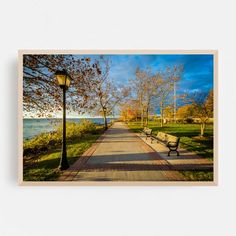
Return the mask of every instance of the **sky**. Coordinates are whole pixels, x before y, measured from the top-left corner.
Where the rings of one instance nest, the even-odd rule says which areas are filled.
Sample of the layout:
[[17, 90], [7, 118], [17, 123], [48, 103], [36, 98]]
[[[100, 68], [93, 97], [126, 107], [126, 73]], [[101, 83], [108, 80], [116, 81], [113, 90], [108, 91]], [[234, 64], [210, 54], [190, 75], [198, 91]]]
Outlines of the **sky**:
[[[175, 65], [184, 65], [184, 70], [182, 76], [176, 87], [176, 93], [180, 94], [192, 92], [199, 90], [206, 92], [213, 88], [213, 55], [209, 54], [172, 54], [146, 55], [135, 54], [131, 55], [118, 54], [114, 55], [106, 55], [111, 61], [110, 73], [110, 77], [116, 84], [120, 84], [124, 85], [129, 83], [129, 79], [135, 78], [135, 71], [138, 66], [142, 69], [151, 68], [153, 74], [160, 70], [164, 70], [167, 66], [171, 67]], [[74, 55], [78, 58], [84, 57], [88, 57], [93, 60], [99, 57], [101, 55]], [[78, 117], [78, 114], [70, 114], [69, 117]], [[82, 117], [87, 117], [90, 115], [86, 114]], [[59, 118], [62, 114], [58, 114]]]
[[[128, 84], [129, 78], [135, 78], [135, 71], [137, 67], [144, 69], [151, 66], [153, 74], [159, 70], [164, 70], [166, 66], [183, 65], [184, 67], [183, 75], [178, 85], [178, 89], [177, 93], [182, 93], [182, 92], [199, 90], [208, 91], [213, 88], [213, 55], [207, 54], [200, 54], [196, 55], [192, 54], [163, 54], [159, 55], [107, 55], [111, 60], [111, 65], [110, 76], [116, 83], [121, 84]], [[98, 56], [91, 55], [88, 57], [95, 58]]]
[[[149, 66], [152, 70], [153, 75], [158, 71], [163, 70], [168, 66], [170, 67], [174, 66], [183, 65], [184, 69], [182, 76], [176, 87], [176, 93], [178, 94], [189, 93], [199, 91], [207, 92], [213, 88], [213, 63], [214, 59], [212, 54], [158, 54], [152, 55], [148, 54], [144, 55], [136, 54], [138, 55], [106, 55], [111, 61], [110, 77], [115, 83], [124, 85], [129, 83], [129, 78], [135, 78], [135, 71], [137, 67], [145, 70]], [[95, 55], [88, 55], [85, 57], [89, 57], [93, 59], [100, 57]], [[159, 112], [158, 107], [155, 112], [157, 113]], [[177, 100], [177, 105], [179, 103]]]

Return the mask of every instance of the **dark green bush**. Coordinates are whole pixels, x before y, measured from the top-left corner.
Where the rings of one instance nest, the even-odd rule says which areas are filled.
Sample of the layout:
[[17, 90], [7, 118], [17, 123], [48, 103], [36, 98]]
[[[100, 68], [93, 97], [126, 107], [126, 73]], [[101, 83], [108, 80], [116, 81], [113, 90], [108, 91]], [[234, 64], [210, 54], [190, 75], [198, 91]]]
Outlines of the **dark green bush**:
[[194, 123], [194, 120], [191, 118], [186, 118], [184, 121], [185, 123], [190, 124]]
[[[62, 125], [61, 125], [57, 127], [56, 131], [47, 133], [43, 133], [31, 139], [24, 142], [23, 149], [24, 151], [23, 156], [35, 156], [38, 154], [45, 152], [54, 147], [61, 144], [62, 142]], [[79, 123], [67, 122], [66, 125], [66, 136], [67, 140], [80, 139], [81, 139], [83, 135], [88, 134], [93, 134], [98, 133], [101, 129], [97, 128], [95, 124], [92, 122], [88, 120], [81, 120], [83, 121]]]

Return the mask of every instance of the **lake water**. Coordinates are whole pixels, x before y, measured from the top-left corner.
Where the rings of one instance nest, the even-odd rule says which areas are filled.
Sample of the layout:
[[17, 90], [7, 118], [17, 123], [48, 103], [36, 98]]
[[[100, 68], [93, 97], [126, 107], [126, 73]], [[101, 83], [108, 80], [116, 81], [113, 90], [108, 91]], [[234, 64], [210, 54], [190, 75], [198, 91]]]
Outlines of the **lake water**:
[[[24, 119], [23, 122], [23, 136], [24, 140], [26, 139], [30, 139], [37, 135], [41, 133], [50, 132], [55, 130], [55, 125], [61, 122], [61, 119]], [[86, 120], [89, 120], [96, 124], [103, 124], [104, 121], [103, 118], [86, 118]], [[70, 118], [66, 121], [78, 123], [85, 118]], [[114, 120], [114, 118], [107, 118], [108, 122], [109, 122], [112, 120]]]

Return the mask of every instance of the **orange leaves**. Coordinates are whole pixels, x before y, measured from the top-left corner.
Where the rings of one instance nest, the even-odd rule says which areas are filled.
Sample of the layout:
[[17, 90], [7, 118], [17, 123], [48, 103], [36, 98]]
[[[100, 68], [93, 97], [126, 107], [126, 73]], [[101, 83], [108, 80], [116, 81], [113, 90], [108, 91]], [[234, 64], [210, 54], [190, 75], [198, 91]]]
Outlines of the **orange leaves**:
[[41, 96], [42, 96], [42, 93], [38, 88], [35, 92], [36, 95]]
[[120, 109], [121, 113], [121, 117], [124, 121], [128, 120], [132, 120], [138, 117], [140, 113], [140, 108], [139, 110], [138, 102], [135, 100], [130, 100], [126, 101], [126, 103], [122, 104]]
[[189, 104], [187, 105], [185, 105], [179, 108], [177, 112], [177, 117], [180, 118], [187, 118], [192, 116], [193, 114], [193, 106]]
[[24, 91], [23, 95], [24, 107], [25, 112], [39, 113], [38, 117], [49, 113], [52, 111], [59, 111], [58, 107], [61, 107], [62, 99], [62, 91], [59, 87], [54, 77], [55, 71], [59, 69], [66, 68], [66, 69], [72, 78], [71, 86], [67, 91], [67, 110], [78, 110], [78, 108], [88, 105], [90, 93], [96, 85], [91, 87], [85, 85], [89, 83], [96, 71], [96, 65], [91, 63], [91, 58], [87, 57], [82, 60], [73, 55], [47, 54], [43, 55], [39, 54], [35, 55], [24, 55], [23, 59], [24, 85]]

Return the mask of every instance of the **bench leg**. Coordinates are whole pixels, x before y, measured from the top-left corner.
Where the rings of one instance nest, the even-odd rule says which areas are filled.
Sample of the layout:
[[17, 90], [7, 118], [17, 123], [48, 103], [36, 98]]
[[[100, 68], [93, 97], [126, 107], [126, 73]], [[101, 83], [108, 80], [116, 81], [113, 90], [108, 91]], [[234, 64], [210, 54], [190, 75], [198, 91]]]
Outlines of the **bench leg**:
[[170, 156], [170, 153], [173, 151], [175, 151], [178, 157], [179, 155], [179, 151], [176, 150], [178, 149], [174, 150], [171, 150], [168, 152], [168, 156]]

